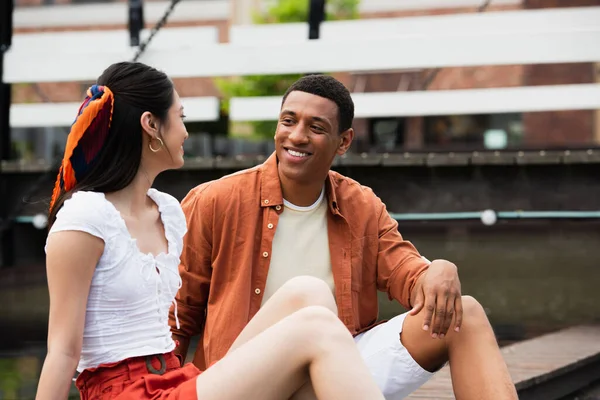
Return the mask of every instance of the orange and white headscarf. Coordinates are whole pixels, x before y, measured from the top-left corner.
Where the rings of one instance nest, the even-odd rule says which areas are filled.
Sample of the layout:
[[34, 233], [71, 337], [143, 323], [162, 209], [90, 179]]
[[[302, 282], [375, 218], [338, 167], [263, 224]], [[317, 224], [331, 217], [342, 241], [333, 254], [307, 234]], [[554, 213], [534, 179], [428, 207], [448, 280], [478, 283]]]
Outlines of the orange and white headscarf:
[[114, 95], [107, 86], [92, 85], [87, 91], [87, 95], [79, 110], [68, 136], [63, 159], [59, 170], [50, 204], [51, 210], [61, 192], [68, 192], [83, 178], [103, 146], [109, 131], [112, 120], [114, 107]]

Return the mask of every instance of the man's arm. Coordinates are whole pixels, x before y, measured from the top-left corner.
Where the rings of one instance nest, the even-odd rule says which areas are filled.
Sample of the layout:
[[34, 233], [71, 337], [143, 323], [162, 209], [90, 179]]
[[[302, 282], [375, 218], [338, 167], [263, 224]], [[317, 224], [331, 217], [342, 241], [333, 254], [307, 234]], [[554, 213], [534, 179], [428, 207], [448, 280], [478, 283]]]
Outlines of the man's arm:
[[462, 322], [462, 311], [461, 288], [456, 266], [451, 262], [444, 260], [436, 260], [430, 262], [419, 254], [415, 247], [409, 242], [404, 240], [398, 231], [398, 223], [390, 217], [384, 204], [381, 202], [381, 212], [379, 216], [379, 247], [377, 271], [378, 287], [388, 293], [389, 297], [397, 300], [414, 315], [425, 309], [423, 321], [423, 329], [430, 331], [434, 338], [438, 337], [443, 338], [455, 317], [455, 330], [458, 331]]
[[184, 363], [187, 353], [191, 337], [201, 333], [206, 317], [206, 307], [209, 291], [212, 271], [211, 267], [212, 261], [212, 226], [213, 214], [211, 201], [206, 194], [206, 186], [203, 185], [191, 191], [183, 200], [181, 204], [187, 223], [187, 233], [184, 239], [184, 243], [179, 270], [182, 281], [182, 285], [175, 298], [177, 307], [171, 307], [169, 318], [173, 339], [178, 343], [175, 353]]
[[412, 307], [414, 299], [411, 295], [418, 280], [426, 271], [430, 263], [427, 259], [421, 256], [411, 242], [404, 240], [398, 230], [398, 223], [390, 217], [385, 205], [377, 197], [376, 199], [379, 203], [378, 229], [379, 233], [377, 267], [377, 282], [379, 290], [387, 292], [390, 299], [395, 299], [408, 309]]

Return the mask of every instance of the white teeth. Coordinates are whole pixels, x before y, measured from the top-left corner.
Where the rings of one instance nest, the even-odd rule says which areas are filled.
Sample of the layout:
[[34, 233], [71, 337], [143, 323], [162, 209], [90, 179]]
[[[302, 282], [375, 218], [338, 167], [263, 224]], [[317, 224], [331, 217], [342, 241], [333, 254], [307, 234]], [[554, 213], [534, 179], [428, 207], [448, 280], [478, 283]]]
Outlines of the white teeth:
[[307, 153], [303, 153], [292, 150], [286, 150], [292, 155], [298, 157], [304, 157], [309, 155]]

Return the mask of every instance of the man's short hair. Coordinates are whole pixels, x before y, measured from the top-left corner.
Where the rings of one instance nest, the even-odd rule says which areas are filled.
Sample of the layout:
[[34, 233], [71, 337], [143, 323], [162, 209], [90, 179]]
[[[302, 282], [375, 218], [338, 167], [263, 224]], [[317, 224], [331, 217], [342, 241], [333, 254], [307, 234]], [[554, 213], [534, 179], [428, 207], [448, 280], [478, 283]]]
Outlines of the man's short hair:
[[338, 115], [339, 133], [343, 132], [351, 128], [354, 116], [354, 104], [350, 93], [346, 87], [340, 82], [331, 76], [318, 74], [304, 76], [291, 85], [283, 96], [282, 105], [291, 91], [301, 91], [328, 99], [334, 102], [338, 108]]

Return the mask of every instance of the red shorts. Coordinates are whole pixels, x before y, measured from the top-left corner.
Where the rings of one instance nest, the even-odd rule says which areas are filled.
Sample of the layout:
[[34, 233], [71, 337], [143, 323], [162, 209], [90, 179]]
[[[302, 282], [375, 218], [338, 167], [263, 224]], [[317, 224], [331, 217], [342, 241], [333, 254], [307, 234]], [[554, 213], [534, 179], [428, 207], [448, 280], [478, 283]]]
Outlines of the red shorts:
[[197, 400], [196, 377], [201, 373], [193, 364], [189, 363], [182, 367], [178, 358], [171, 352], [164, 354], [130, 358], [119, 362], [108, 364], [103, 364], [95, 368], [84, 370], [76, 380], [76, 385], [80, 392], [81, 400], [142, 400], [146, 399], [159, 400], [171, 400], [184, 399]]

